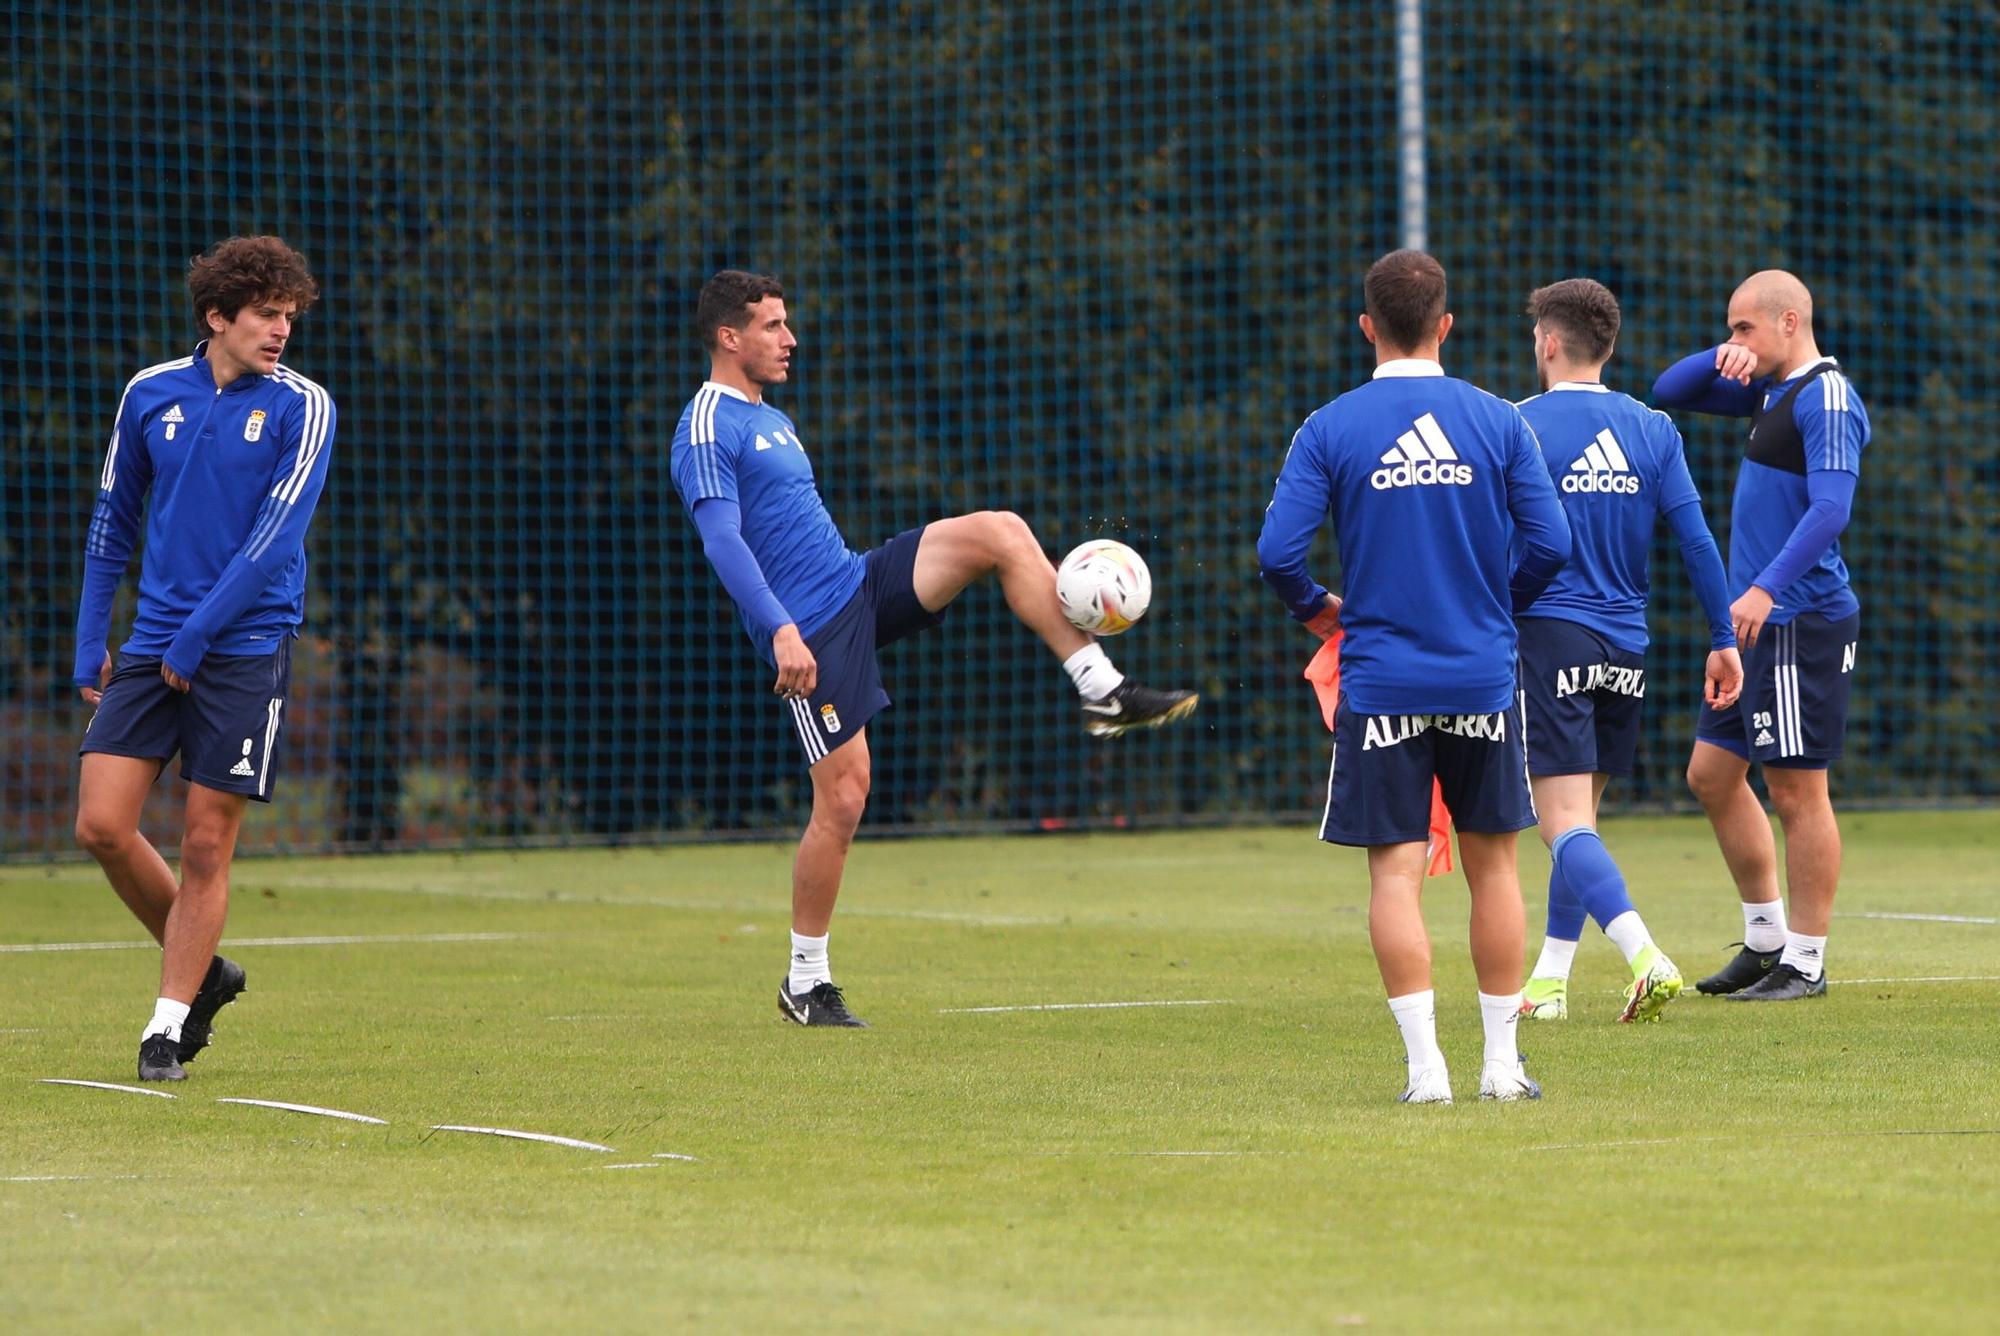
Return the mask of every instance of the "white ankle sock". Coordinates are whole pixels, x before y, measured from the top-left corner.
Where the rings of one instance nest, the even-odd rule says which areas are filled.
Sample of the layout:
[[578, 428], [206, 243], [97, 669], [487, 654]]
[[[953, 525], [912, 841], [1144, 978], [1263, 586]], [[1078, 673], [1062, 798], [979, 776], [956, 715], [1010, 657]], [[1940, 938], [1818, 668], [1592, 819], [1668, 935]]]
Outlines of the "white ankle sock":
[[1531, 977], [1567, 979], [1572, 968], [1573, 958], [1578, 946], [1578, 942], [1547, 937], [1544, 942], [1540, 955], [1531, 973]]
[[1518, 1015], [1523, 995], [1518, 991], [1511, 994], [1498, 996], [1478, 993], [1485, 1035], [1484, 1060], [1489, 1063], [1498, 1062], [1513, 1065], [1519, 1061], [1516, 1037]]
[[1643, 949], [1654, 944], [1641, 918], [1636, 911], [1629, 910], [1617, 916], [1604, 927], [1604, 933], [1623, 953], [1629, 965]]
[[805, 936], [793, 931], [791, 935], [791, 960], [787, 989], [794, 994], [805, 993], [818, 983], [831, 981], [828, 948], [829, 935]]
[[1793, 931], [1789, 931], [1781, 959], [1781, 963], [1790, 965], [1809, 979], [1819, 979], [1823, 972], [1827, 937], [1823, 936], [1809, 936]]
[[1783, 901], [1779, 899], [1771, 902], [1742, 904], [1745, 925], [1744, 936], [1745, 945], [1752, 951], [1766, 953], [1778, 950], [1786, 944], [1787, 924]]
[[177, 1043], [182, 1037], [182, 1028], [190, 1010], [190, 1005], [162, 997], [157, 999], [153, 1016], [142, 1033], [142, 1040], [163, 1032]]
[[1422, 1070], [1445, 1067], [1445, 1061], [1436, 1041], [1434, 990], [1428, 990], [1388, 999], [1388, 1005], [1401, 1031], [1405, 1043], [1408, 1068], [1412, 1074]]
[[1101, 700], [1123, 683], [1124, 675], [1115, 668], [1100, 645], [1094, 641], [1067, 658], [1063, 665], [1081, 697], [1086, 700]]

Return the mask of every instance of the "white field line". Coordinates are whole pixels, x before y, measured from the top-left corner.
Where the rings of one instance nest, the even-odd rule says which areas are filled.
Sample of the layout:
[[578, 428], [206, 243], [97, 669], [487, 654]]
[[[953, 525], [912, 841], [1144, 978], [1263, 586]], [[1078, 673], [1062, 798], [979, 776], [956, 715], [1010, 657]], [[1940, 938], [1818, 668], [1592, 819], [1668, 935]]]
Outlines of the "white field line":
[[40, 1027], [15, 1027], [13, 1028], [0, 1028], [0, 1034], [25, 1034], [38, 1033], [42, 1032]]
[[487, 1135], [559, 1145], [602, 1153], [615, 1153], [614, 1148], [591, 1142], [548, 1134], [499, 1128], [458, 1125], [433, 1125], [432, 1131], [447, 1131]]
[[[226, 939], [221, 945], [237, 947], [274, 947], [481, 942], [513, 940], [526, 935], [517, 933], [440, 933], [422, 934], [316, 936]], [[129, 941], [17, 944], [0, 944], [0, 953], [67, 952], [144, 949], [159, 949], [154, 941]]]
[[646, 1020], [650, 1018], [640, 1014], [575, 1014], [547, 1016], [545, 1022], [579, 1023], [617, 1022], [626, 1023]]
[[1119, 1009], [1190, 1006], [1228, 1005], [1231, 1001], [1226, 999], [1198, 999], [1194, 1000], [1167, 1000], [1092, 1002], [953, 1008], [939, 1009], [938, 1014], [988, 1014], [1012, 1012], [1033, 1012], [1102, 1009]]
[[[779, 913], [783, 908], [782, 898], [757, 900], [692, 899], [643, 894], [588, 894], [549, 890], [498, 890], [463, 887], [419, 886], [365, 886], [294, 878], [288, 884], [311, 888], [375, 894], [397, 894], [541, 904], [589, 904], [657, 909], [725, 912], [735, 914]], [[841, 908], [841, 916], [923, 920], [979, 926], [1058, 926], [1073, 920], [1059, 915], [1016, 915], [921, 909], [898, 909], [856, 906]]]
[[1910, 921], [1980, 925], [2000, 925], [2000, 918], [1971, 916], [1883, 912], [1843, 912], [1835, 912], [1835, 917], [1881, 920]]
[[122, 1174], [120, 1175], [31, 1175], [0, 1177], [0, 1182], [25, 1183], [50, 1182], [119, 1181], [128, 1180], [135, 1180], [140, 1176], [135, 1174]]
[[652, 1169], [666, 1167], [657, 1161], [642, 1161], [636, 1162], [602, 1165], [596, 1167], [605, 1170]]
[[1847, 984], [1894, 984], [1917, 983], [1966, 982], [2000, 982], [2000, 976], [1926, 976], [1921, 977], [1887, 978], [1870, 978], [1850, 979], [1835, 977], [1828, 980], [1829, 986]]
[[170, 1099], [177, 1098], [169, 1092], [133, 1086], [84, 1080], [56, 1078], [42, 1078], [39, 1083], [100, 1089]]
[[[1551, 1151], [1622, 1148], [1644, 1146], [1745, 1142], [1757, 1139], [1757, 1134], [1738, 1134], [1615, 1140], [1537, 1145], [1523, 1148], [1528, 1151]], [[2000, 1135], [2000, 1128], [1964, 1128], [1960, 1129], [1898, 1129], [1789, 1133], [1790, 1136], [1811, 1139], [1860, 1139], [1865, 1138]]]
[[697, 1157], [680, 1153], [660, 1152], [652, 1156], [656, 1160], [667, 1160], [691, 1162], [697, 1162]]
[[374, 1125], [387, 1125], [386, 1120], [356, 1113], [293, 1103], [244, 1098], [218, 1098], [216, 1102], [266, 1108], [345, 1120]]

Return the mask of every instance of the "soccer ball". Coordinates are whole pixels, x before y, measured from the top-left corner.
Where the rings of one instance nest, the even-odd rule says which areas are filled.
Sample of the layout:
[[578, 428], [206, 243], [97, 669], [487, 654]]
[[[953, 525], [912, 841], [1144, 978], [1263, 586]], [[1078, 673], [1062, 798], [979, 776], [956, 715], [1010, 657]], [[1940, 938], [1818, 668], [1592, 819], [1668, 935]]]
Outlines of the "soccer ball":
[[1111, 539], [1096, 539], [1077, 546], [1062, 560], [1056, 575], [1057, 594], [1066, 618], [1080, 630], [1105, 637], [1125, 631], [1144, 615], [1150, 603], [1152, 588], [1150, 573], [1143, 559], [1132, 548]]

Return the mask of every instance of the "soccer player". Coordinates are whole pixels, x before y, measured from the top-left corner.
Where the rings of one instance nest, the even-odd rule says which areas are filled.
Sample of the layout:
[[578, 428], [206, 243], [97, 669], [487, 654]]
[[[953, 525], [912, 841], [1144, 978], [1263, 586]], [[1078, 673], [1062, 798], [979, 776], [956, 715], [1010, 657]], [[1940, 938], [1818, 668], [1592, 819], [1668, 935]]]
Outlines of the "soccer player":
[[[306, 567], [303, 540], [327, 476], [336, 416], [327, 391], [279, 363], [296, 320], [319, 295], [304, 257], [275, 237], [230, 237], [193, 260], [186, 276], [195, 322], [204, 336], [191, 355], [143, 369], [127, 383], [116, 412], [87, 539], [74, 675], [83, 699], [97, 707], [83, 740], [76, 837], [102, 867], [117, 895], [164, 948], [158, 999], [139, 1044], [138, 1079], [176, 1082], [210, 1040], [215, 1013], [246, 987], [242, 967], [215, 954], [227, 914], [230, 864], [248, 801], [270, 801], [285, 718], [291, 641], [302, 618]], [[138, 829], [144, 800], [164, 767], [178, 753], [189, 789], [180, 844], [180, 880]], [[106, 651], [112, 604], [142, 525], [146, 537], [134, 627], [115, 659]]]
[[1196, 692], [1151, 690], [1120, 674], [1094, 639], [1064, 618], [1052, 568], [1030, 527], [1015, 513], [991, 510], [944, 519], [904, 532], [864, 555], [849, 549], [817, 492], [810, 461], [793, 420], [766, 400], [766, 390], [787, 380], [795, 339], [779, 283], [762, 275], [727, 269], [714, 275], [700, 291], [695, 324], [711, 358], [711, 376], [683, 411], [671, 448], [671, 475], [702, 536], [706, 554], [737, 607], [754, 646], [775, 672], [774, 689], [796, 734], [813, 787], [813, 807], [793, 865], [791, 966], [777, 997], [782, 1016], [804, 1026], [862, 1026], [834, 982], [827, 955], [829, 930], [847, 855], [870, 790], [869, 720], [888, 704], [877, 663], [878, 648], [940, 622], [949, 603], [975, 578], [996, 575], [1011, 611], [1058, 656], [1079, 693], [1086, 730], [1101, 737], [1182, 719], [1197, 707]]
[[1524, 992], [1523, 1015], [1540, 1021], [1566, 1018], [1568, 976], [1587, 913], [1624, 955], [1633, 975], [1619, 1021], [1652, 1021], [1684, 987], [1679, 971], [1655, 943], [1629, 897], [1623, 875], [1597, 833], [1598, 809], [1610, 779], [1631, 774], [1645, 690], [1649, 545], [1658, 516], [1667, 518], [1709, 622], [1711, 648], [1705, 667], [1704, 699], [1726, 708], [1741, 690], [1742, 669], [1732, 630], [1724, 570], [1687, 467], [1681, 436], [1671, 419], [1602, 383], [1620, 327], [1620, 309], [1611, 291], [1589, 278], [1571, 278], [1533, 291], [1528, 302], [1541, 393], [1517, 405], [1535, 432], [1568, 519], [1574, 543], [1570, 561], [1532, 605], [1518, 617], [1520, 673], [1526, 708], [1528, 765], [1541, 835], [1552, 856], [1545, 942]]
[[[1406, 1103], [1450, 1103], [1453, 1091], [1435, 1032], [1430, 946], [1419, 906], [1434, 777], [1456, 826], [1472, 898], [1471, 942], [1485, 1032], [1481, 1099], [1539, 1098], [1516, 1049], [1525, 922], [1516, 866], [1516, 833], [1535, 822], [1526, 771], [1515, 669], [1515, 612], [1530, 606], [1569, 555], [1570, 532], [1531, 429], [1514, 405], [1443, 373], [1439, 347], [1451, 328], [1443, 267], [1422, 251], [1400, 250], [1378, 259], [1367, 273], [1361, 329], [1378, 359], [1372, 380], [1312, 413], [1292, 439], [1256, 549], [1263, 576], [1297, 619], [1323, 638], [1344, 626], [1345, 640], [1322, 840], [1368, 849], [1370, 938], [1407, 1054]], [[1337, 599], [1306, 572], [1311, 540], [1330, 514], [1336, 533], [1346, 595]], [[1510, 559], [1510, 535], [1520, 535], [1520, 558]]]
[[[1744, 691], [1733, 708], [1703, 707], [1687, 772], [1689, 785], [1704, 807], [1739, 892], [1746, 927], [1741, 949], [1720, 971], [1696, 983], [1699, 991], [1746, 1001], [1779, 1001], [1824, 995], [1824, 955], [1841, 860], [1841, 840], [1827, 785], [1830, 766], [1842, 754], [1850, 684], [1857, 658], [1860, 617], [1837, 540], [1847, 524], [1870, 427], [1864, 407], [1834, 359], [1822, 356], [1813, 331], [1811, 295], [1801, 281], [1786, 271], [1766, 270], [1746, 278], [1729, 300], [1729, 341], [1685, 358], [1659, 375], [1654, 399], [1670, 407], [1752, 419], [1733, 498], [1728, 572], [1733, 626], [1746, 658]], [[1758, 762], [1786, 837], [1786, 877], [1791, 899], [1789, 919], [1780, 897], [1771, 825], [1746, 779], [1751, 761]]]

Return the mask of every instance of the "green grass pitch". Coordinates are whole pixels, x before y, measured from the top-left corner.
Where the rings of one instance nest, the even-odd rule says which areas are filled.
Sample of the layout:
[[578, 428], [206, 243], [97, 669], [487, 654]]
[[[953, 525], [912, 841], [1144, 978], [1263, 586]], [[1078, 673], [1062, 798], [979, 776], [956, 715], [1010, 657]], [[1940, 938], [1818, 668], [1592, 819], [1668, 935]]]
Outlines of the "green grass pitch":
[[[157, 976], [151, 950], [0, 952], [0, 1329], [12, 1331], [1238, 1331], [1589, 1329], [1993, 1330], [2000, 1206], [2000, 925], [1994, 925], [2000, 822], [1987, 812], [1852, 814], [1827, 999], [1774, 1008], [1684, 996], [1651, 1028], [1614, 1025], [1623, 965], [1593, 928], [1580, 951], [1569, 1022], [1526, 1027], [1522, 1043], [1548, 1095], [1538, 1104], [1478, 1104], [1479, 1027], [1458, 876], [1429, 884], [1442, 1037], [1461, 1102], [1448, 1110], [1398, 1107], [1402, 1055], [1366, 943], [1363, 858], [1291, 830], [870, 842], [857, 845], [833, 942], [835, 970], [871, 1031], [802, 1031], [778, 1020], [790, 849], [773, 845], [250, 862], [239, 867], [229, 938], [468, 938], [234, 947], [251, 983], [173, 1101], [40, 1083], [47, 1076], [127, 1083]], [[1605, 831], [1660, 942], [1691, 977], [1719, 964], [1741, 924], [1706, 827], [1694, 819], [1620, 819]], [[0, 869], [0, 943], [133, 942], [138, 932], [91, 866]], [[442, 1123], [515, 1128], [600, 1142], [616, 1153], [429, 1131]], [[293, 1101], [385, 1118], [374, 1127], [216, 1101], [222, 1097]], [[1547, 863], [1532, 835], [1521, 843], [1533, 950]], [[987, 1012], [953, 1009], [1165, 1000], [1204, 1006]]]

